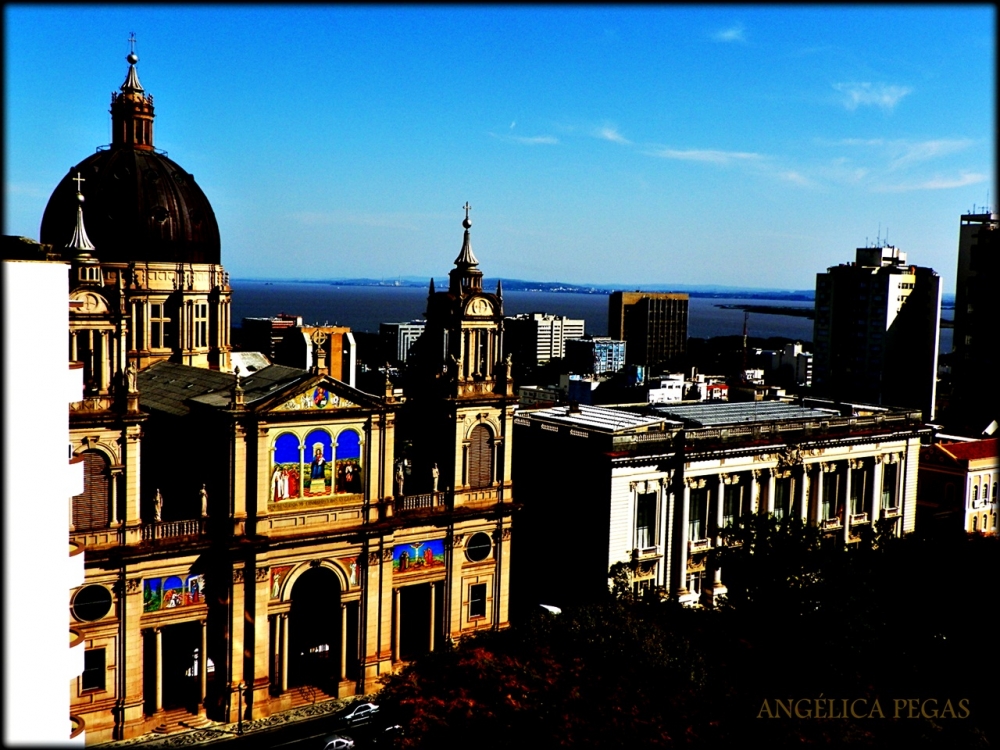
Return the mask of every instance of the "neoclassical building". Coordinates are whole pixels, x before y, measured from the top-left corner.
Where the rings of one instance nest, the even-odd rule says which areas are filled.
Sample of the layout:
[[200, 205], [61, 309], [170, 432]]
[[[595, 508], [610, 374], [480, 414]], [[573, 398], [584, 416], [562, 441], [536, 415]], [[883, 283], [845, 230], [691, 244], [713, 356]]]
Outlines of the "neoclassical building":
[[[648, 407], [638, 412], [574, 404], [520, 413], [515, 419], [515, 480], [524, 510], [518, 524], [519, 553], [515, 570], [515, 601], [529, 607], [538, 603], [567, 604], [593, 597], [608, 586], [608, 568], [618, 562], [632, 563], [632, 582], [636, 590], [656, 586], [685, 604], [711, 603], [725, 591], [725, 571], [706, 572], [707, 552], [723, 542], [716, 532], [750, 511], [804, 519], [847, 546], [857, 541], [860, 528], [888, 518], [899, 535], [914, 530], [920, 437], [930, 433], [915, 410], [809, 401], [798, 404], [771, 402]], [[559, 529], [558, 540], [573, 542], [570, 556], [553, 539], [553, 529]], [[553, 571], [558, 563], [573, 575], [538, 575], [538, 570]], [[546, 470], [537, 469], [543, 457]]]
[[479, 629], [506, 627], [512, 498], [510, 475], [510, 387], [500, 355], [502, 300], [483, 293], [467, 230], [450, 292], [431, 299], [435, 335], [449, 342], [462, 365], [415, 378], [406, 393], [409, 412], [387, 382], [383, 393], [365, 393], [329, 375], [319, 337], [310, 338], [314, 365], [310, 370], [274, 365], [235, 375], [230, 369], [230, 286], [222, 265], [219, 231], [210, 204], [190, 174], [153, 147], [153, 100], [140, 86], [133, 52], [125, 81], [112, 100], [113, 143], [75, 166], [56, 188], [43, 215], [40, 244], [11, 237], [4, 240], [4, 260], [45, 261], [69, 272], [68, 353], [79, 391], [70, 398], [68, 439], [71, 464], [83, 467], [68, 513], [70, 548], [84, 561], [68, 595], [70, 639], [83, 653], [69, 688], [72, 731], [90, 744], [224, 721], [257, 718], [296, 705], [375, 691], [381, 678], [412, 658]]

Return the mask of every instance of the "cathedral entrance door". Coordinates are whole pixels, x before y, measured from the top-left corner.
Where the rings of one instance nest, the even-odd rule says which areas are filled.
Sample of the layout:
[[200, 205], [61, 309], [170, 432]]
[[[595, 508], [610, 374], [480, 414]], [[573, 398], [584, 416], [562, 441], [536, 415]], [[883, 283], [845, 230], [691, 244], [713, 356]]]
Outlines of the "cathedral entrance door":
[[336, 694], [334, 686], [339, 679], [341, 633], [340, 584], [336, 574], [328, 569], [320, 567], [307, 571], [295, 582], [292, 592], [289, 620], [289, 686], [315, 686]]
[[197, 653], [200, 646], [201, 634], [201, 624], [196, 621], [167, 626], [163, 628], [163, 655], [162, 659], [163, 673], [163, 708], [167, 710], [183, 707], [197, 713], [200, 695], [200, 684], [197, 669]]

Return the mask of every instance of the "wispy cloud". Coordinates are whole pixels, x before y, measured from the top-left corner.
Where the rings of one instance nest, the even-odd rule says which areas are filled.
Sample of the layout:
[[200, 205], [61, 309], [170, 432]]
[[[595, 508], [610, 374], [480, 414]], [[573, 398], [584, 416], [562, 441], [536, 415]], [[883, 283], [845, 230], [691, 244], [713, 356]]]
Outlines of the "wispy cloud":
[[718, 31], [712, 34], [713, 41], [728, 43], [739, 42], [745, 42], [746, 40], [744, 28], [742, 24], [737, 23], [727, 28]]
[[902, 99], [913, 91], [911, 87], [863, 82], [858, 83], [833, 83], [833, 88], [844, 95], [841, 102], [845, 108], [852, 111], [861, 106], [876, 106], [886, 111], [891, 111]]
[[595, 132], [595, 137], [599, 138], [623, 145], [628, 145], [632, 143], [619, 133], [615, 127], [611, 126], [604, 126], [606, 127], [598, 128]]
[[490, 136], [506, 142], [517, 143], [525, 145], [558, 145], [559, 141], [555, 136], [515, 136], [504, 134], [500, 134], [489, 132]]
[[815, 185], [814, 181], [806, 177], [799, 172], [794, 170], [787, 170], [789, 171], [779, 172], [778, 175], [781, 179], [798, 185], [811, 187]]
[[891, 168], [898, 168], [909, 164], [937, 158], [962, 151], [973, 145], [974, 141], [970, 139], [937, 139], [919, 142], [899, 144], [903, 146], [903, 153], [891, 162]]
[[937, 176], [921, 182], [890, 185], [878, 185], [871, 188], [877, 192], [902, 192], [922, 190], [937, 190], [958, 188], [985, 182], [989, 179], [988, 175], [975, 172], [962, 172], [958, 177], [943, 177]]
[[763, 158], [761, 154], [746, 152], [740, 152], [716, 150], [701, 150], [697, 149], [681, 150], [666, 148], [648, 152], [652, 156], [669, 159], [704, 162], [725, 165], [735, 162], [743, 162], [759, 160]]

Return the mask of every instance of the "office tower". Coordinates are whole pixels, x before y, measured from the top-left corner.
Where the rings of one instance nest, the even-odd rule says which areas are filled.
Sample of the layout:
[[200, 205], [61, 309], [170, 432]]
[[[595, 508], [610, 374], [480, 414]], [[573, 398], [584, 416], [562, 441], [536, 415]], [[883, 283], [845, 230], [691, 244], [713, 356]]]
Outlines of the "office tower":
[[995, 386], [982, 387], [983, 382], [994, 379], [1000, 343], [1000, 307], [998, 295], [1000, 291], [1000, 215], [994, 212], [961, 215], [961, 220], [956, 281], [952, 371], [953, 393], [947, 428], [977, 436], [994, 420], [1000, 420], [1000, 399]]
[[941, 279], [933, 269], [908, 265], [905, 253], [892, 246], [857, 248], [855, 262], [831, 267], [824, 273], [817, 274], [813, 382], [818, 394], [844, 401], [920, 408], [928, 421], [934, 419], [940, 322]]
[[608, 337], [599, 337], [587, 336], [582, 338], [568, 339], [565, 344], [566, 350], [566, 363], [571, 373], [600, 375], [617, 372], [625, 367], [626, 345], [624, 341], [615, 340]]
[[689, 298], [687, 294], [675, 293], [650, 293], [638, 292], [613, 292], [609, 299], [608, 333], [610, 337], [627, 342], [626, 363], [661, 370], [677, 365], [686, 352]]
[[504, 323], [504, 341], [505, 353], [511, 353], [516, 363], [527, 365], [543, 364], [553, 359], [562, 359], [565, 355], [565, 340], [573, 338], [578, 338], [584, 335], [585, 321], [541, 312], [534, 312], [505, 318]]
[[426, 323], [422, 320], [416, 320], [406, 323], [379, 323], [379, 338], [383, 358], [391, 364], [397, 366], [404, 365], [407, 361], [410, 348], [423, 333]]

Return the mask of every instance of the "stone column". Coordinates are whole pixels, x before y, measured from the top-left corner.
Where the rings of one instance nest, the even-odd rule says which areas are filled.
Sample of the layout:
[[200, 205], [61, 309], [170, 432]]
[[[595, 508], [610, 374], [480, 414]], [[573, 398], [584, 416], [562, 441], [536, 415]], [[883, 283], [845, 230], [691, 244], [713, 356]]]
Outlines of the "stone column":
[[845, 471], [845, 486], [843, 510], [843, 542], [846, 546], [849, 542], [850, 530], [850, 520], [851, 510], [850, 506], [851, 498], [851, 471], [850, 459], [844, 463]]
[[677, 593], [679, 597], [689, 593], [686, 583], [687, 569], [689, 554], [689, 525], [690, 487], [689, 480], [685, 480], [683, 488], [681, 506], [681, 522], [679, 532], [676, 536], [679, 540], [677, 560], [678, 570], [678, 584]]
[[341, 611], [341, 638], [340, 659], [339, 678], [342, 683], [346, 678], [347, 642], [347, 607], [346, 603], [341, 603], [340, 607]]
[[393, 637], [392, 641], [393, 653], [393, 661], [396, 662], [400, 661], [401, 611], [400, 613], [401, 597], [401, 588], [393, 588]]
[[205, 702], [207, 691], [207, 619], [200, 620], [201, 632], [199, 655], [199, 714], [205, 711]]
[[872, 500], [871, 522], [874, 528], [880, 518], [884, 467], [882, 455], [876, 455], [874, 459], [872, 475], [873, 475]]
[[815, 517], [818, 526], [822, 527], [823, 523], [826, 519], [823, 515], [823, 507], [826, 465], [824, 461], [818, 464], [816, 496], [816, 506]]
[[432, 581], [429, 585], [430, 587], [430, 618], [429, 641], [429, 651], [433, 653], [435, 646], [435, 616], [436, 612], [435, 607], [435, 585]]
[[280, 613], [279, 627], [281, 634], [281, 650], [280, 687], [282, 694], [288, 690], [288, 661], [289, 639], [289, 626], [288, 613]]
[[[715, 520], [717, 527], [721, 530], [723, 522], [725, 481], [728, 475], [721, 473], [718, 477]], [[713, 571], [713, 589], [717, 590], [723, 588], [721, 580], [721, 569], [718, 568]], [[714, 544], [717, 547], [721, 546], [722, 540], [721, 531], [716, 533]]]
[[775, 469], [768, 470], [767, 489], [767, 493], [765, 509], [766, 513], [770, 515], [774, 513], [775, 478]]
[[757, 469], [753, 469], [750, 473], [751, 474], [750, 501], [751, 507], [750, 509], [752, 513], [760, 513], [760, 484], [761, 470]]
[[808, 471], [807, 466], [803, 463], [800, 467], [800, 475], [798, 479], [800, 483], [799, 492], [799, 517], [804, 522], [808, 522]]
[[160, 713], [163, 709], [162, 696], [163, 691], [162, 678], [162, 628], [156, 627], [153, 629], [155, 641], [155, 711]]

